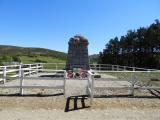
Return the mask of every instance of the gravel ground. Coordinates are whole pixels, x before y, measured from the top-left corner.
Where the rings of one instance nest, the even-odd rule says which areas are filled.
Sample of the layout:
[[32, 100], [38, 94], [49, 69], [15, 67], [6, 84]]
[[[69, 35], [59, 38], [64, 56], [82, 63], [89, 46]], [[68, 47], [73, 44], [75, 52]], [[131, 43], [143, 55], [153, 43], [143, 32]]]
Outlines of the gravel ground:
[[[80, 95], [84, 95], [88, 94], [87, 91], [87, 80], [67, 80], [66, 83], [66, 95], [67, 97], [71, 96]], [[24, 80], [23, 83], [23, 85], [28, 86], [28, 85], [39, 86], [58, 86], [63, 85], [63, 81], [57, 80]], [[94, 83], [94, 86], [97, 87], [123, 87], [130, 86], [130, 83], [126, 81], [100, 81], [96, 80]], [[38, 95], [40, 93], [42, 93], [43, 94], [48, 92], [48, 94], [56, 93], [57, 91], [60, 92], [60, 91], [63, 92], [62, 90], [45, 90], [39, 89], [38, 92], [37, 90], [31, 89], [25, 89], [24, 92], [24, 94], [36, 94], [36, 92], [36, 90]], [[5, 86], [16, 86], [20, 84], [20, 80], [19, 79], [17, 80], [13, 80], [6, 83]], [[17, 93], [18, 91], [18, 89], [10, 89], [2, 90], [1, 88], [0, 92], [3, 93]], [[100, 90], [98, 89], [96, 89], [94, 90], [95, 94], [102, 94], [100, 93], [108, 94], [108, 90], [106, 93], [104, 91], [104, 89]], [[36, 74], [32, 75], [32, 77], [35, 77], [43, 75], [51, 75], [54, 73], [39, 73], [38, 75]], [[104, 75], [101, 77], [106, 78], [116, 78], [110, 75]], [[3, 84], [0, 85], [4, 86]]]
[[159, 111], [160, 113], [159, 109], [146, 109], [136, 110], [124, 109], [126, 110], [119, 109], [115, 109], [97, 110], [93, 110], [89, 111], [85, 110], [81, 110], [68, 113], [64, 113], [63, 111], [59, 110], [45, 110], [41, 109], [37, 110], [11, 109], [6, 109], [0, 112], [0, 117], [4, 119], [5, 120], [85, 120], [83, 119], [88, 120], [159, 120], [160, 118]]
[[[1, 96], [0, 97], [0, 120], [41, 120], [54, 120], [52, 119], [61, 120], [76, 120], [74, 119], [80, 120], [84, 119], [101, 120], [106, 120], [104, 119], [113, 120], [145, 120], [160, 120], [160, 99], [156, 98], [146, 91], [135, 91], [135, 95], [139, 96], [141, 97], [134, 98], [122, 97], [118, 97], [114, 96], [110, 97], [107, 95], [122, 94], [127, 94], [131, 91], [127, 90], [119, 90], [95, 89], [94, 92], [97, 96], [99, 94], [106, 95], [105, 98], [94, 98], [92, 106], [90, 103], [89, 99], [85, 99], [74, 97], [69, 99], [67, 97], [71, 96], [75, 96], [86, 95], [87, 80], [67, 80], [66, 84], [66, 98], [62, 95], [63, 90], [59, 89], [60, 90], [54, 90], [50, 89], [46, 90], [42, 89], [25, 89], [23, 93], [29, 96], [18, 96], [14, 95], [4, 96], [7, 94], [14, 94], [19, 92], [19, 89], [0, 89]], [[63, 81], [55, 81], [55, 80], [38, 82], [37, 80], [25, 80], [24, 83], [26, 85], [52, 85], [54, 86], [63, 84]], [[123, 87], [124, 86], [128, 86], [129, 84], [128, 82], [102, 81], [96, 81], [94, 85], [101, 86], [119, 86]], [[17, 80], [6, 83], [6, 85], [16, 85], [20, 83]], [[150, 97], [145, 98], [146, 95]], [[45, 94], [47, 96], [41, 96]], [[29, 94], [34, 94], [34, 96]]]
[[87, 107], [90, 105], [88, 100], [85, 100], [85, 105], [86, 107], [82, 108], [79, 100], [78, 99], [77, 105], [77, 109], [73, 109], [73, 104], [74, 100], [70, 102], [69, 108], [70, 110], [66, 112], [65, 113], [66, 104], [66, 100], [65, 98], [61, 96], [53, 97], [15, 97], [11, 96], [13, 97], [0, 97], [0, 118], [3, 120], [55, 120], [53, 119], [60, 120], [76, 120], [74, 119], [79, 120], [85, 119], [90, 120], [106, 120], [104, 119], [111, 120], [143, 120], [159, 120], [160, 118], [160, 100], [158, 99], [151, 99], [123, 98], [95, 98], [93, 103], [91, 107]]

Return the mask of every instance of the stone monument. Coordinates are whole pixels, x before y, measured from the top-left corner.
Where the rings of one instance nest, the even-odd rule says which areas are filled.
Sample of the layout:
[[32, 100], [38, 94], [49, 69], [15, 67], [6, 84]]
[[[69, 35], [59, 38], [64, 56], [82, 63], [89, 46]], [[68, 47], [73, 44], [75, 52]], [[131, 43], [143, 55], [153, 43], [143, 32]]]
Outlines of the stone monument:
[[90, 69], [89, 66], [88, 48], [88, 44], [89, 44], [87, 39], [80, 35], [75, 35], [74, 37], [70, 38], [69, 42], [67, 43], [69, 44], [68, 53], [66, 65], [66, 70], [71, 70], [80, 68], [81, 69], [88, 70]]

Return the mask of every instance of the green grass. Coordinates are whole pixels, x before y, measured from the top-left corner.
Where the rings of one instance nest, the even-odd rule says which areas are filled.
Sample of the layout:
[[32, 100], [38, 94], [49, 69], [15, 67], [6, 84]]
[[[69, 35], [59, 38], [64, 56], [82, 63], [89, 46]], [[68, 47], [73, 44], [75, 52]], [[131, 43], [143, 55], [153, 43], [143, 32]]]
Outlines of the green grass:
[[10, 77], [14, 75], [18, 74], [18, 72], [9, 72], [8, 74], [7, 72], [7, 77]]
[[[43, 65], [43, 68], [46, 69], [50, 69], [57, 70], [55, 69], [59, 70], [63, 70], [65, 68], [65, 63], [63, 61], [64, 64], [58, 64], [58, 62], [56, 62], [55, 64], [47, 64], [47, 63]], [[57, 63], [57, 67], [56, 64], [56, 63]]]
[[20, 56], [20, 58], [23, 64], [30, 64], [35, 62], [37, 58], [38, 59], [42, 61], [45, 61], [47, 63], [65, 63], [65, 60], [62, 60], [57, 58], [42, 56], [37, 56], [33, 57], [25, 56]]
[[[21, 56], [20, 58], [23, 64], [31, 64], [35, 63], [36, 59], [40, 60], [45, 62], [44, 67], [43, 65], [44, 69], [64, 69], [65, 68], [65, 63], [67, 61], [56, 58], [43, 56], [30, 57], [26, 56]], [[50, 63], [55, 63], [55, 64], [48, 64]], [[58, 63], [63, 63], [64, 63], [64, 64], [59, 64]], [[59, 65], [56, 67], [56, 63], [57, 64]]]

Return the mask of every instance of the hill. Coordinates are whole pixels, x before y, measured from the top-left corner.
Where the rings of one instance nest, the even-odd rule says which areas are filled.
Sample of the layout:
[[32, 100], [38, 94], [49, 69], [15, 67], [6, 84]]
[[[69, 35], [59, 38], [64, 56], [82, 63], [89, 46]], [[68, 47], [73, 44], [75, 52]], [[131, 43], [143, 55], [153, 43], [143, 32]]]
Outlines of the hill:
[[97, 63], [99, 59], [99, 54], [94, 54], [89, 56], [90, 60], [91, 65], [93, 63]]
[[42, 48], [38, 48], [24, 47], [14, 46], [4, 45], [0, 45], [0, 61], [3, 62], [20, 61], [23, 63], [27, 63], [40, 62], [64, 62], [66, 59], [66, 53], [61, 52], [53, 50]]
[[[39, 48], [23, 47], [16, 46], [4, 45], [0, 45], [0, 63], [2, 64], [4, 62], [13, 62], [11, 61], [26, 63], [42, 62], [45, 63], [52, 63], [57, 62], [55, 63], [61, 62], [65, 62], [66, 60], [67, 54], [62, 52], [57, 51], [43, 48]], [[93, 54], [95, 55], [91, 55], [89, 56], [90, 60], [90, 63], [96, 63], [98, 61], [99, 55], [97, 54]]]

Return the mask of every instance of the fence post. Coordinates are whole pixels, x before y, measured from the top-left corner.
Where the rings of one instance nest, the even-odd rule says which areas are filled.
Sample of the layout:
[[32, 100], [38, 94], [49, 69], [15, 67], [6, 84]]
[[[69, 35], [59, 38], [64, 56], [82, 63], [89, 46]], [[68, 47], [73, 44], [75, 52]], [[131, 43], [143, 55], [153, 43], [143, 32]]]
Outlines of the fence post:
[[5, 65], [3, 68], [3, 82], [5, 85], [6, 81], [6, 73], [7, 67]]
[[133, 71], [135, 71], [135, 67], [133, 67]]
[[56, 64], [56, 71], [57, 69], [57, 62]]
[[63, 95], [66, 96], [66, 90], [65, 92], [66, 82], [66, 71], [64, 71], [64, 76], [63, 89]]
[[131, 95], [134, 96], [134, 90], [135, 78], [135, 73], [134, 71], [131, 75]]
[[23, 83], [24, 75], [24, 71], [22, 69], [21, 71], [20, 84], [20, 94], [23, 95]]
[[99, 64], [99, 72], [101, 69], [101, 64]]
[[39, 66], [39, 64], [36, 64], [36, 72], [38, 75], [39, 70], [38, 72]]
[[41, 67], [40, 72], [44, 72], [43, 71], [44, 66], [43, 65], [45, 64], [41, 63], [40, 66], [41, 66], [40, 69]]
[[112, 71], [114, 71], [114, 65], [112, 65]]
[[92, 106], [94, 94], [94, 75], [91, 75], [91, 99], [90, 103]]
[[147, 79], [150, 80], [151, 78], [151, 73], [150, 69], [147, 69], [147, 74], [148, 72], [147, 77]]
[[20, 64], [19, 66], [19, 79], [21, 76], [21, 68], [22, 68]]
[[93, 65], [95, 66], [95, 70], [97, 70], [97, 64]]
[[117, 65], [117, 71], [119, 71], [119, 65]]
[[126, 66], [122, 66], [124, 67], [124, 71], [126, 71]]
[[29, 64], [29, 75], [31, 78], [31, 64]]

